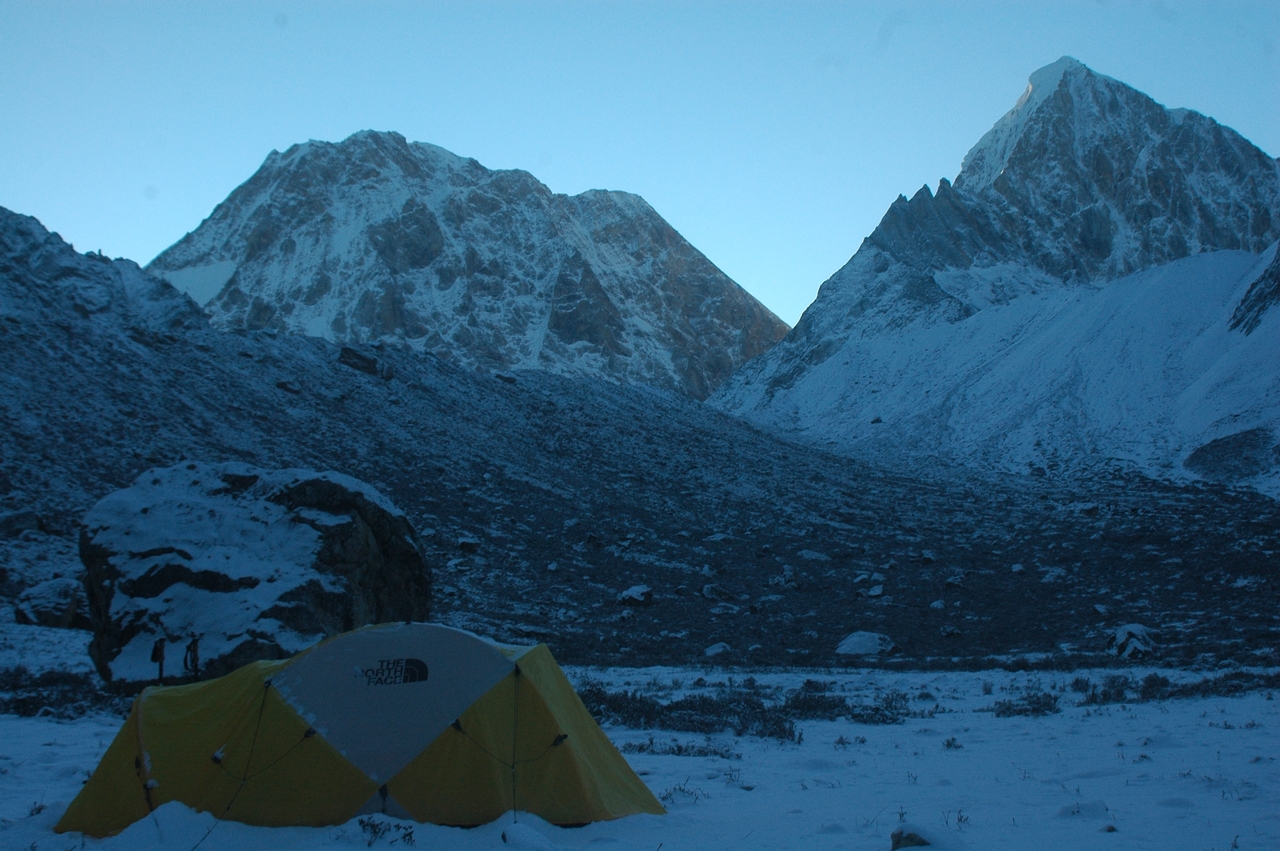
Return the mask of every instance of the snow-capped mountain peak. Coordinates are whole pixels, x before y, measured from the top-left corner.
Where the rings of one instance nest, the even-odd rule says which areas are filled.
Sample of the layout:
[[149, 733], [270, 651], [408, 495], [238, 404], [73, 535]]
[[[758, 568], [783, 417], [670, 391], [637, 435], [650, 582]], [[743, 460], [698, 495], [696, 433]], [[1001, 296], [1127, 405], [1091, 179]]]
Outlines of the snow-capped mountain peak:
[[1013, 149], [1020, 137], [1023, 129], [1036, 111], [1058, 88], [1066, 74], [1091, 73], [1083, 64], [1071, 57], [1066, 56], [1036, 71], [1030, 76], [1027, 87], [1012, 109], [1007, 113], [970, 149], [962, 163], [961, 177], [956, 180], [972, 191], [989, 186], [1003, 170]]
[[400, 134], [362, 131], [337, 144], [313, 141], [268, 156], [261, 169], [227, 198], [199, 228], [156, 258], [148, 268], [194, 295], [221, 326], [298, 332], [342, 342], [392, 342], [486, 369], [545, 369], [640, 382], [703, 399], [744, 361], [772, 347], [787, 327], [689, 244], [639, 196], [596, 189], [573, 197], [555, 194], [526, 171], [489, 169], [434, 145], [407, 142]]
[[[712, 403], [766, 425], [800, 432], [851, 451], [930, 456], [1008, 468], [1072, 468], [1108, 457], [1125, 459], [1167, 475], [1213, 441], [1241, 433], [1269, 434], [1280, 425], [1280, 361], [1260, 357], [1274, 332], [1275, 275], [1256, 259], [1280, 238], [1280, 164], [1233, 131], [1192, 110], [1168, 110], [1140, 92], [1066, 57], [1034, 73], [1021, 97], [969, 153], [957, 178], [897, 199], [852, 259], [829, 279], [786, 341], [742, 369], [712, 399]], [[1280, 488], [1280, 453], [1272, 465], [1268, 439], [1257, 462], [1238, 466]], [[1085, 336], [1072, 322], [1088, 322]]]

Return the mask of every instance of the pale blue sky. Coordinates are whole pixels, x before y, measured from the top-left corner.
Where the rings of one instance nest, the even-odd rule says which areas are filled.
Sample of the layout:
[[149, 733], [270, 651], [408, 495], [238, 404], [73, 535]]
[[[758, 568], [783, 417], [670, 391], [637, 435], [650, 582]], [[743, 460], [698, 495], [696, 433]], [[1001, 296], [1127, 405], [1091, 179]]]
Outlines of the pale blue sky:
[[1172, 106], [1190, 107], [1233, 127], [1272, 156], [1280, 155], [1280, 13], [1275, 2], [852, 3], [632, 2], [560, 3], [69, 3], [0, 1], [0, 205], [37, 217], [78, 247], [146, 262], [198, 223], [274, 149], [309, 139], [339, 140], [359, 129], [397, 130], [411, 140], [432, 142], [494, 168], [524, 168], [560, 193], [607, 187], [639, 193], [710, 259], [792, 325], [823, 281], [848, 259], [897, 195], [954, 176], [967, 149], [1018, 99], [1030, 72], [1067, 54]]

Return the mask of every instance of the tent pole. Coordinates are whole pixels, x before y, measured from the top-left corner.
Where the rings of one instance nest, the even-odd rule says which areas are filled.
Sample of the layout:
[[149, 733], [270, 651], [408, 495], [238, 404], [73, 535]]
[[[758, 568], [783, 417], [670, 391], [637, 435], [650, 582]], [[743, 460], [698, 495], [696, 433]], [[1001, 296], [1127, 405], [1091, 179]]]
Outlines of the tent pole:
[[513, 815], [513, 823], [518, 822], [517, 787], [516, 769], [517, 761], [517, 739], [520, 681], [521, 671], [518, 663], [514, 668], [513, 680], [514, 686], [514, 697], [511, 765], [511, 776]]

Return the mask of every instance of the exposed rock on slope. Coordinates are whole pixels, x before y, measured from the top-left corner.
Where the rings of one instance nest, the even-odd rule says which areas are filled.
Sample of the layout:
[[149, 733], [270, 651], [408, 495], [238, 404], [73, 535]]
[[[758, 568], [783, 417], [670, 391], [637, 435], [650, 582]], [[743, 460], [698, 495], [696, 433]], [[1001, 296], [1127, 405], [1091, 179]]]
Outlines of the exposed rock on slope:
[[[8, 335], [26, 326], [41, 327], [54, 326], [70, 332], [69, 322], [76, 318], [84, 330], [123, 332], [140, 343], [174, 340], [185, 329], [204, 326], [207, 321], [197, 306], [166, 283], [143, 272], [133, 261], [111, 260], [97, 253], [78, 254], [56, 234], [51, 234], [35, 219], [0, 208], [0, 275], [5, 286], [0, 291], [0, 320]], [[13, 381], [12, 372], [0, 373]]]
[[1253, 281], [1232, 314], [1230, 324], [1231, 330], [1239, 329], [1246, 335], [1250, 335], [1258, 328], [1267, 312], [1280, 303], [1280, 251], [1272, 255], [1272, 261]]
[[255, 659], [287, 657], [325, 637], [371, 623], [428, 619], [431, 581], [415, 532], [403, 513], [368, 485], [339, 474], [297, 470], [269, 471], [243, 464], [183, 464], [144, 472], [131, 487], [107, 495], [86, 514], [79, 548], [86, 569], [84, 583], [95, 635], [89, 650], [105, 680], [151, 681], [159, 671], [151, 655], [158, 639], [166, 641], [167, 676], [183, 676], [183, 647], [197, 637], [200, 674], [215, 677]]
[[786, 333], [786, 326], [700, 254], [637, 195], [595, 190], [574, 196], [557, 195], [524, 171], [492, 171], [433, 145], [407, 142], [397, 133], [360, 132], [337, 144], [312, 141], [272, 155], [199, 226], [147, 267], [197, 296], [222, 328], [290, 330], [341, 342], [402, 341], [413, 348], [491, 368], [536, 368], [596, 375], [656, 386], [703, 399], [745, 361], [770, 348]]
[[[1149, 471], [1168, 472], [1200, 444], [1230, 432], [1275, 423], [1280, 367], [1261, 341], [1245, 335], [1265, 324], [1274, 289], [1253, 262], [1280, 236], [1280, 165], [1227, 127], [1189, 110], [1166, 110], [1144, 95], [1066, 58], [1036, 72], [1018, 104], [970, 151], [956, 181], [897, 200], [851, 260], [824, 284], [817, 299], [783, 343], [745, 367], [713, 397], [712, 404], [772, 427], [792, 429], [845, 451], [930, 457], [1016, 469], [1080, 466], [1108, 458], [1136, 461]], [[1222, 258], [1173, 268], [1158, 281], [1135, 273], [1218, 251]], [[1211, 418], [1194, 407], [1206, 395], [1218, 398]], [[1180, 362], [1170, 373], [1157, 366], [1166, 357]]]
[[84, 593], [83, 583], [75, 578], [58, 576], [29, 587], [18, 598], [14, 610], [15, 623], [61, 628], [92, 629], [92, 623], [89, 619]]

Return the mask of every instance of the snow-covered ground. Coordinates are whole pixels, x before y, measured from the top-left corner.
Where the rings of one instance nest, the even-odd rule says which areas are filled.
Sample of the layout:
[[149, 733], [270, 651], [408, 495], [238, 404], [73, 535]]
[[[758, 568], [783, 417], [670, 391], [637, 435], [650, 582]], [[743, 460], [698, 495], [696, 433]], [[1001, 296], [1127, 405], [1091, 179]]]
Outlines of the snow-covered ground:
[[0, 610], [0, 617], [6, 622], [0, 622], [0, 670], [21, 665], [36, 673], [52, 670], [86, 674], [93, 672], [93, 666], [88, 653], [88, 645], [91, 633], [82, 630], [60, 629], [16, 624], [12, 622], [12, 612]]
[[[201, 849], [305, 849], [383, 847], [392, 844], [465, 849], [505, 847], [529, 848], [694, 849], [746, 848], [889, 849], [894, 830], [914, 832], [940, 848], [1087, 849], [1274, 849], [1280, 846], [1280, 703], [1264, 692], [1233, 697], [1085, 706], [1069, 683], [1078, 676], [1101, 682], [1110, 671], [1054, 673], [811, 671], [754, 674], [761, 687], [792, 689], [813, 678], [858, 703], [895, 691], [907, 693], [914, 716], [897, 725], [865, 725], [848, 721], [802, 722], [800, 742], [608, 727], [607, 732], [670, 812], [665, 816], [640, 816], [574, 829], [555, 828], [532, 816], [510, 817], [472, 831], [393, 821], [381, 837], [358, 819], [331, 828], [251, 828], [169, 803], [118, 836], [103, 841], [53, 833], [52, 828], [113, 737], [121, 719], [98, 715], [70, 721], [0, 715], [0, 847], [16, 849], [191, 849], [204, 837]], [[751, 671], [660, 669], [570, 670], [575, 681], [596, 680], [614, 691], [636, 689], [670, 696], [742, 681]], [[1041, 689], [1059, 697], [1060, 713], [1036, 717], [996, 717], [989, 707]], [[1163, 670], [1174, 682], [1199, 680], [1199, 674]], [[661, 754], [677, 743], [705, 755]], [[1140, 678], [1152, 670], [1125, 671]]]

